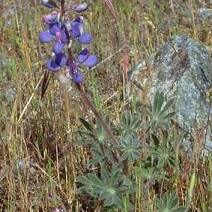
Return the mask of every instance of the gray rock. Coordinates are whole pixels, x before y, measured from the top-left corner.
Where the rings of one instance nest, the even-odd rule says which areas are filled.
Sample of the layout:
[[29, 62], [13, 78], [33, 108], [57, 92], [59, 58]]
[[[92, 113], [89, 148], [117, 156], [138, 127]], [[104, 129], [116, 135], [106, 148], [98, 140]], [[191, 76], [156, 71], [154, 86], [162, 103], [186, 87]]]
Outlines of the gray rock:
[[212, 86], [212, 62], [206, 47], [202, 44], [184, 35], [180, 36], [173, 36], [156, 54], [153, 62], [155, 67], [155, 71], [153, 79], [153, 85], [150, 93], [153, 95], [157, 90], [165, 92], [168, 96], [172, 95], [176, 98], [175, 107], [175, 112], [176, 112], [178, 121], [181, 127], [189, 129], [194, 128], [201, 128], [207, 124], [210, 109], [210, 105], [208, 95]]
[[211, 23], [212, 19], [212, 9], [206, 8], [200, 8], [197, 12], [197, 21], [201, 21], [199, 22], [206, 21], [210, 21]]

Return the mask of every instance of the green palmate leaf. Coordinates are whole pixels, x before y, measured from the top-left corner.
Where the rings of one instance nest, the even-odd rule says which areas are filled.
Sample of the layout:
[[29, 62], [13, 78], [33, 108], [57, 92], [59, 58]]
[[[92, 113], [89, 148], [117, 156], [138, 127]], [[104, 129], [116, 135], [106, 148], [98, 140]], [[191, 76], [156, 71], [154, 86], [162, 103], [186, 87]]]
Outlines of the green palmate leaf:
[[161, 93], [157, 91], [154, 98], [153, 105], [153, 111], [154, 113], [158, 113], [160, 110], [164, 102], [164, 97], [163, 93]]
[[152, 110], [150, 114], [150, 121], [149, 125], [152, 130], [154, 130], [159, 127], [163, 127], [167, 125], [169, 121], [175, 114], [174, 112], [170, 112], [170, 108], [171, 108], [174, 102], [174, 100], [173, 99], [169, 100], [167, 100], [167, 97], [162, 93], [157, 91], [154, 97], [152, 108]]
[[99, 177], [95, 174], [87, 174], [86, 176], [82, 176], [77, 178], [77, 181], [82, 184], [78, 190], [82, 193], [86, 193], [90, 194], [93, 198], [98, 198], [98, 199], [103, 201], [105, 206], [115, 206], [119, 208], [123, 207], [123, 199], [124, 195], [131, 193], [133, 191], [132, 186], [132, 182], [123, 175], [121, 171], [117, 167], [113, 167], [111, 171], [106, 170], [104, 167], [101, 167], [101, 172]]
[[128, 112], [124, 113], [121, 119], [120, 126], [120, 130], [123, 136], [124, 135], [134, 135], [141, 127], [141, 121], [138, 115], [136, 114], [132, 114], [131, 112]]
[[157, 105], [156, 106], [156, 110], [157, 112], [161, 111], [162, 107], [164, 103], [165, 97], [163, 93], [159, 93], [158, 98]]
[[162, 110], [161, 110], [159, 115], [162, 115], [163, 114], [167, 111], [172, 107], [174, 103], [174, 99], [172, 99], [168, 100], [168, 102], [163, 106]]
[[133, 137], [133, 136], [128, 135], [121, 139], [121, 140], [118, 146], [118, 147], [121, 151], [122, 152], [121, 159], [122, 160], [134, 161], [139, 158], [139, 157], [141, 153], [141, 141]]

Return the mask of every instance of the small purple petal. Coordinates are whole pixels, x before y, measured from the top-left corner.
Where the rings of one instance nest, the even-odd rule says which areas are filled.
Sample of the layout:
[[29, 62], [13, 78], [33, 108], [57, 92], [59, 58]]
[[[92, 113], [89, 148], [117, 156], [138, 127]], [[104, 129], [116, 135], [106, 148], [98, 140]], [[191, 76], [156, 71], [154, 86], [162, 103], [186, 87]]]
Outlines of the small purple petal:
[[77, 60], [80, 62], [78, 63], [83, 63], [89, 56], [89, 50], [86, 48], [80, 52], [77, 58]]
[[67, 58], [64, 53], [61, 52], [55, 55], [55, 63], [60, 66], [64, 66], [67, 62]]
[[50, 0], [42, 0], [42, 4], [48, 8], [53, 8], [57, 7], [56, 3], [54, 1]]
[[86, 32], [85, 32], [83, 33], [82, 33], [78, 39], [81, 44], [88, 44], [92, 41], [92, 37], [90, 33]]
[[60, 32], [61, 29], [59, 28], [58, 24], [52, 24], [49, 28], [49, 30], [52, 35], [56, 35], [56, 33]]
[[64, 44], [59, 41], [57, 42], [56, 42], [53, 48], [53, 52], [57, 54], [61, 53], [62, 52], [64, 48]]
[[91, 55], [87, 58], [88, 59], [84, 61], [86, 62], [82, 63], [89, 68], [90, 68], [96, 65], [98, 60], [97, 61], [97, 56], [95, 55]]
[[85, 11], [86, 9], [87, 11], [88, 5], [87, 3], [83, 3], [81, 4], [75, 5], [72, 7], [72, 11], [73, 10], [76, 12], [80, 13]]
[[58, 22], [58, 13], [55, 11], [49, 14], [44, 16], [44, 18], [43, 18], [46, 23], [49, 24], [54, 24]]
[[54, 71], [59, 71], [61, 67], [57, 64], [56, 64], [54, 60], [48, 60], [47, 65], [48, 70], [51, 71], [56, 72]]
[[65, 44], [69, 43], [68, 42], [68, 37], [65, 31], [65, 29], [63, 29], [60, 31], [61, 35], [61, 42]]
[[70, 32], [72, 37], [75, 38], [79, 37], [80, 36], [82, 31], [83, 31], [83, 23], [79, 22], [72, 22], [71, 28]]
[[54, 38], [54, 36], [47, 31], [44, 31], [39, 34], [39, 38], [40, 42], [45, 43], [51, 42]]
[[81, 72], [78, 71], [72, 75], [72, 78], [75, 83], [80, 84], [83, 82], [84, 78]]

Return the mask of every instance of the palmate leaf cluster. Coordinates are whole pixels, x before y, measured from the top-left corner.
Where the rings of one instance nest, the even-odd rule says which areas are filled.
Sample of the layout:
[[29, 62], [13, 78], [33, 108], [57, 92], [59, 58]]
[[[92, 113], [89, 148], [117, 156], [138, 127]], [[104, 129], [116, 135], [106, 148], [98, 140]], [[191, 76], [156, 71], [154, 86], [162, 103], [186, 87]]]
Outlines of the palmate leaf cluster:
[[78, 177], [78, 183], [79, 181], [82, 185], [80, 189], [81, 192], [89, 193], [92, 197], [96, 198], [103, 201], [105, 206], [111, 206], [115, 205], [120, 208], [124, 207], [123, 206], [123, 201], [122, 201], [125, 194], [130, 194], [133, 190], [132, 182], [124, 175], [123, 174], [120, 169], [115, 166], [113, 166], [112, 170], [108, 171], [103, 167], [101, 167], [101, 171], [100, 176], [95, 175], [97, 174], [91, 173], [85, 176], [82, 176]]
[[158, 210], [158, 212], [185, 212], [186, 210], [186, 208], [184, 207], [179, 207], [179, 201], [177, 196], [175, 192], [169, 193], [168, 192], [164, 194], [161, 199], [157, 198], [156, 203]]
[[121, 151], [122, 152], [120, 160], [126, 160], [130, 162], [132, 162], [139, 158], [141, 153], [141, 145], [142, 147], [141, 141], [131, 135], [132, 136], [128, 135], [130, 136], [125, 136], [124, 138], [120, 140], [118, 147]]
[[141, 127], [142, 125], [141, 118], [137, 115], [139, 114], [135, 114], [131, 112], [125, 112], [122, 116], [121, 121], [119, 127], [119, 131], [121, 132], [122, 136], [128, 136], [132, 135], [131, 136], [136, 134]]
[[[173, 168], [175, 163], [175, 145], [181, 138], [172, 131], [170, 127], [170, 120], [175, 115], [172, 111], [173, 99], [169, 100], [163, 93], [157, 92], [152, 103], [148, 118], [142, 118], [138, 110], [124, 112], [121, 116], [120, 121], [116, 126], [112, 124], [112, 129], [118, 142], [111, 141], [109, 135], [108, 137], [103, 128], [98, 122], [94, 124], [82, 119], [80, 119], [85, 129], [80, 129], [76, 135], [77, 144], [83, 145], [89, 153], [90, 157], [86, 165], [92, 168], [79, 176], [77, 179], [78, 190], [81, 195], [89, 195], [93, 201], [101, 202], [103, 207], [108, 210], [112, 208], [124, 208], [128, 211], [133, 208], [130, 200], [134, 199], [134, 194], [136, 190], [136, 180], [135, 175], [143, 179], [145, 184], [153, 187], [155, 183], [159, 183], [167, 179], [167, 172], [169, 168]], [[175, 197], [170, 198], [164, 197], [164, 199], [158, 200], [157, 204], [159, 211], [167, 211], [166, 208], [175, 208]], [[144, 140], [140, 136], [140, 132], [145, 133]], [[142, 154], [145, 150], [145, 156]]]

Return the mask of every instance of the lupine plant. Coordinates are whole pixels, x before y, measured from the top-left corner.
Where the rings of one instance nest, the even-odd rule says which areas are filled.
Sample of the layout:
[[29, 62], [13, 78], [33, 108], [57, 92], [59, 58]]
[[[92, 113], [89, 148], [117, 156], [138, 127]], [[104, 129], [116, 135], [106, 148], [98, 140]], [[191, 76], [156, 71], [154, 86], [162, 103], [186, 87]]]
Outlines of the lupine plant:
[[[78, 14], [85, 12], [88, 8], [88, 4], [84, 3], [73, 5], [66, 4], [65, 0], [51, 1], [53, 0], [42, 0], [42, 4], [50, 10], [54, 10], [43, 17], [44, 30], [39, 35], [39, 39], [41, 43], [50, 43], [52, 56], [45, 62], [45, 66], [49, 73], [61, 73], [68, 83], [73, 82], [80, 93], [83, 103], [92, 110], [97, 119], [96, 124], [90, 123], [82, 118], [80, 119], [85, 129], [77, 131], [76, 141], [76, 145], [82, 145], [88, 152], [90, 157], [84, 170], [82, 170], [82, 175], [77, 177], [76, 184], [79, 196], [85, 195], [90, 203], [89, 209], [102, 208], [113, 211], [117, 209], [124, 211], [129, 211], [133, 210], [133, 206], [132, 201], [137, 188], [138, 177], [142, 179], [145, 186], [153, 187], [165, 180], [166, 171], [173, 166], [174, 161], [173, 156], [173, 148], [171, 143], [172, 137], [167, 137], [165, 132], [168, 128], [174, 113], [170, 112], [173, 100], [168, 101], [164, 94], [157, 91], [146, 122], [142, 123], [142, 117], [135, 111], [126, 112], [122, 114], [119, 124], [113, 127], [116, 137], [114, 135], [86, 95], [83, 86], [84, 78], [82, 70], [83, 65], [89, 69], [95, 66], [98, 61], [96, 55], [90, 53], [89, 49], [85, 46], [92, 42], [92, 35], [86, 31], [83, 17]], [[176, 197], [158, 200], [157, 205], [159, 211], [167, 211], [174, 208], [172, 211], [178, 211]], [[146, 133], [148, 146], [140, 139], [139, 134], [142, 130]], [[144, 156], [145, 160], [141, 162], [142, 152], [145, 147], [148, 153]], [[77, 15], [72, 19], [69, 18], [69, 12]], [[75, 51], [81, 47], [81, 51]]]

